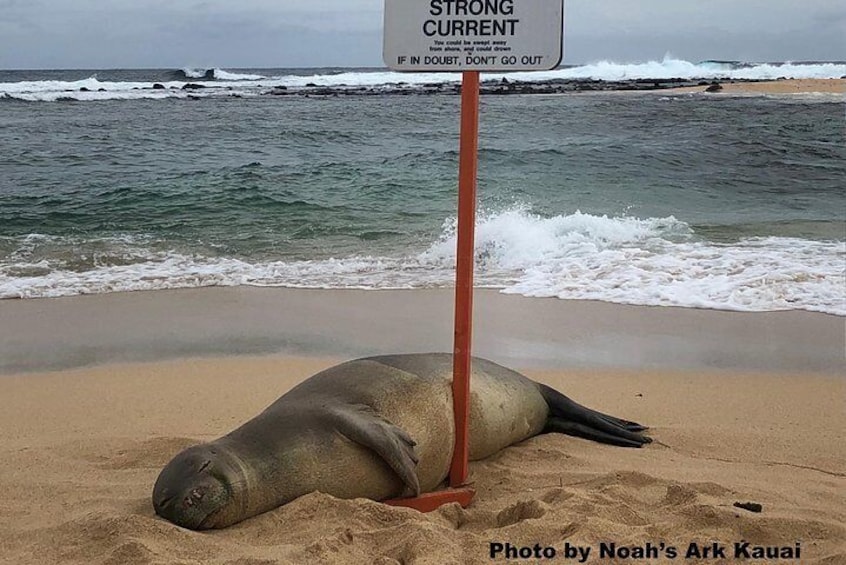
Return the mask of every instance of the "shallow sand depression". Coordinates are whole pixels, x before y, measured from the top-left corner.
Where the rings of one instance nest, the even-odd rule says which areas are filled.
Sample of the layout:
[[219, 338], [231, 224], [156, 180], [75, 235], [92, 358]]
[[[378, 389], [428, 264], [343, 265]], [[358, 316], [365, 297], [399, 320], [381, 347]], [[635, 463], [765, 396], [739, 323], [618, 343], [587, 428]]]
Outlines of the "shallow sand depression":
[[[176, 452], [191, 444], [216, 438], [253, 416], [302, 379], [341, 360], [393, 348], [411, 351], [439, 343], [442, 322], [449, 323], [450, 292], [318, 293], [318, 302], [334, 301], [337, 318], [322, 310], [311, 324], [333, 326], [305, 357], [301, 350], [314, 336], [295, 333], [310, 324], [296, 318], [310, 311], [308, 292], [265, 289], [259, 293], [215, 290], [0, 302], [0, 351], [30, 351], [13, 338], [37, 333], [39, 347], [59, 352], [64, 359], [17, 356], [17, 370], [0, 376], [0, 518], [0, 561], [7, 563], [504, 563], [506, 551], [556, 551], [550, 562], [568, 562], [566, 551], [589, 550], [588, 562], [734, 563], [735, 543], [745, 552], [761, 546], [801, 552], [799, 559], [753, 560], [747, 562], [842, 563], [846, 558], [846, 451], [842, 446], [844, 397], [843, 318], [811, 313], [748, 314], [525, 299], [480, 291], [477, 312], [479, 353], [519, 369], [593, 408], [650, 425], [656, 442], [642, 449], [623, 449], [556, 434], [535, 437], [470, 466], [477, 497], [467, 510], [451, 505], [427, 515], [366, 500], [339, 500], [319, 492], [225, 530], [199, 533], [179, 528], [155, 516], [149, 498], [157, 473]], [[233, 318], [228, 333], [202, 314], [227, 316], [227, 305], [247, 310], [260, 304], [271, 320], [274, 302], [285, 302], [284, 339], [274, 332], [245, 335]], [[177, 351], [165, 350], [139, 326], [157, 311], [170, 312], [158, 335], [179, 335], [194, 324], [207, 329], [205, 336]], [[592, 354], [604, 341], [609, 351], [640, 327], [639, 340], [622, 341], [633, 362], [588, 363], [575, 345]], [[497, 348], [503, 330], [526, 351], [547, 352], [558, 343], [562, 353], [533, 362]], [[385, 327], [361, 328], [355, 312], [373, 311], [370, 300], [381, 306]], [[615, 551], [659, 551], [651, 562], [602, 557], [614, 545]], [[724, 548], [727, 559], [683, 558], [691, 546]], [[403, 343], [402, 324], [408, 320], [426, 321]], [[77, 343], [58, 321], [71, 319], [84, 339]], [[253, 340], [279, 351], [262, 355], [248, 354]], [[737, 508], [734, 502], [762, 504], [760, 514]], [[654, 362], [663, 347], [675, 367]], [[92, 339], [104, 347], [73, 355]], [[802, 361], [814, 342], [816, 365]], [[206, 357], [216, 342], [227, 355]], [[395, 300], [406, 305], [402, 314], [389, 312]], [[767, 359], [781, 360], [784, 370], [765, 363]]]

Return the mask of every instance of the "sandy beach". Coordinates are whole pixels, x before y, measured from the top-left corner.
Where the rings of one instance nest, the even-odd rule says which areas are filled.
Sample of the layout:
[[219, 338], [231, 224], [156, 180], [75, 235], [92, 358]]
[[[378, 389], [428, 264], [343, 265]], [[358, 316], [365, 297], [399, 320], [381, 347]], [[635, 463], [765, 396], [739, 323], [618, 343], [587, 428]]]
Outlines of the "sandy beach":
[[[0, 378], [0, 483], [5, 494], [0, 503], [0, 563], [504, 563], [502, 555], [491, 559], [492, 544], [555, 549], [554, 562], [578, 562], [565, 557], [566, 547], [591, 549], [587, 562], [735, 563], [735, 544], [800, 549], [799, 559], [745, 561], [757, 563], [843, 563], [846, 557], [846, 452], [842, 444], [844, 403], [844, 323], [841, 317], [803, 312], [752, 314], [523, 298], [484, 291], [477, 295], [477, 353], [508, 364], [594, 408], [649, 424], [656, 442], [641, 450], [615, 448], [561, 435], [538, 436], [470, 466], [477, 497], [467, 510], [452, 505], [426, 515], [365, 500], [338, 500], [319, 492], [223, 531], [197, 533], [181, 529], [154, 516], [149, 496], [158, 471], [181, 448], [220, 436], [251, 417], [304, 378], [343, 359], [371, 353], [449, 349], [450, 291], [359, 292], [239, 288], [139, 293], [0, 302], [0, 350], [4, 364]], [[673, 547], [680, 555], [647, 561], [617, 560], [599, 554], [613, 543], [619, 547]], [[726, 559], [683, 558], [692, 543], [725, 547]], [[755, 513], [732, 506], [736, 502], [760, 502], [764, 511]]]
[[[772, 95], [821, 93], [828, 94], [846, 94], [846, 79], [785, 79], [754, 82], [714, 81], [719, 83], [722, 88], [718, 91], [709, 94], [768, 94]], [[673, 93], [686, 93], [705, 92], [710, 85], [674, 88], [662, 91]]]

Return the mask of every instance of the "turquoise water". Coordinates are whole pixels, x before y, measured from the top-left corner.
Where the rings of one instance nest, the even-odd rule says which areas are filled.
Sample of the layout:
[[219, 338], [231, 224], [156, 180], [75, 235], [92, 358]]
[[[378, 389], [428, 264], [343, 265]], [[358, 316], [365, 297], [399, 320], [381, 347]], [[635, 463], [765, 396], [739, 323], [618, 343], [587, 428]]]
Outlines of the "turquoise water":
[[[458, 96], [379, 95], [352, 97], [227, 97], [48, 102], [0, 101], [0, 297], [30, 297], [191, 286], [245, 284], [343, 288], [407, 288], [451, 285], [454, 256], [453, 221], [456, 203]], [[482, 101], [479, 174], [478, 284], [527, 295], [746, 310], [809, 309], [845, 315], [846, 232], [844, 190], [846, 171], [842, 96], [738, 97], [649, 93], [551, 96], [487, 96]]]

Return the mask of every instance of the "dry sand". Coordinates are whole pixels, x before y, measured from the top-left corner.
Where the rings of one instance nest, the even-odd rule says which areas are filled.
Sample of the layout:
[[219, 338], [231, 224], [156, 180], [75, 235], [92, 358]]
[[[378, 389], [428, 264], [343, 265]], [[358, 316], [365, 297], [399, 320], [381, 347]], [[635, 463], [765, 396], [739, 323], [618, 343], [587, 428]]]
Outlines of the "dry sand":
[[[248, 310], [263, 301], [252, 293], [194, 292], [86, 297], [77, 300], [0, 301], [0, 352], [24, 346], [10, 337], [38, 330], [38, 346], [70, 356], [64, 365], [101, 362], [59, 371], [0, 375], [0, 563], [381, 563], [488, 563], [491, 542], [555, 547], [559, 555], [549, 563], [568, 563], [563, 554], [565, 543], [591, 548], [591, 563], [732, 563], [734, 542], [801, 548], [801, 559], [747, 561], [751, 563], [846, 563], [846, 450], [843, 444], [844, 421], [843, 318], [795, 312], [765, 315], [543, 301], [538, 313], [519, 298], [480, 293], [486, 329], [496, 337], [500, 318], [511, 314], [521, 343], [542, 352], [577, 335], [557, 330], [556, 319], [579, 316], [581, 330], [615, 349], [614, 337], [637, 331], [637, 319], [642, 320], [642, 336], [625, 347], [641, 346], [647, 359], [664, 344], [696, 351], [700, 335], [709, 355], [675, 357], [680, 368], [614, 369], [602, 361], [590, 368], [578, 357], [549, 358], [527, 373], [592, 407], [649, 424], [657, 442], [640, 450], [611, 447], [560, 435], [538, 436], [470, 466], [478, 497], [467, 510], [449, 506], [427, 515], [366, 500], [345, 501], [316, 493], [226, 530], [203, 533], [185, 531], [154, 516], [149, 497], [157, 473], [184, 446], [218, 437], [254, 415], [297, 382], [356, 351], [372, 349], [392, 326], [362, 327], [352, 312], [372, 312], [371, 299], [382, 304], [376, 311], [390, 320], [393, 300], [406, 300], [405, 320], [440, 321], [440, 293], [315, 293], [315, 303], [334, 302], [348, 317], [330, 318], [318, 306], [314, 327], [324, 324], [338, 354], [330, 357], [283, 355], [238, 355], [115, 364], [121, 334], [137, 339], [144, 356], [173, 355], [194, 349], [168, 350], [132, 324], [156, 311], [168, 312], [167, 324], [157, 326], [164, 335], [179, 335], [194, 324], [207, 330], [198, 350], [205, 351], [227, 334], [197, 312], [228, 297]], [[669, 544], [683, 553], [691, 542], [725, 544], [728, 559], [614, 560], [597, 556], [602, 541], [631, 546]], [[289, 301], [278, 350], [312, 339], [289, 333], [306, 323], [310, 293], [269, 291], [268, 296]], [[796, 363], [804, 346], [807, 333], [829, 360], [810, 373], [794, 368], [762, 373], [754, 368], [771, 356]], [[86, 339], [100, 337], [107, 346], [94, 357], [80, 357], [62, 319]], [[745, 348], [758, 351], [721, 368], [713, 356], [748, 338]], [[265, 346], [274, 334], [246, 335], [237, 318], [231, 318], [230, 337], [238, 346], [257, 338]], [[762, 503], [760, 515], [733, 507], [734, 501]], [[415, 328], [409, 336], [425, 338], [433, 328]], [[510, 307], [536, 316], [523, 321]], [[389, 336], [390, 345], [402, 345], [400, 337]], [[73, 309], [84, 303], [88, 318]]]
[[[742, 82], [720, 81], [722, 89], [712, 94], [768, 94], [772, 95], [789, 94], [808, 94], [812, 93], [835, 94], [846, 94], [846, 79], [788, 79], [754, 82]], [[650, 92], [675, 93], [686, 93], [705, 92], [709, 85], [702, 86], [684, 87]]]

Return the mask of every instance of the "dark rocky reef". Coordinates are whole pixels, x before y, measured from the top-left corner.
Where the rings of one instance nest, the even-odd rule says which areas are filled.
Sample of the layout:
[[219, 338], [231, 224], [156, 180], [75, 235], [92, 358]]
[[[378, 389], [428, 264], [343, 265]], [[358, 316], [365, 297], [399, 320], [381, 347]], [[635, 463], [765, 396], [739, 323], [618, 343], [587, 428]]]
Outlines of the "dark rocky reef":
[[[714, 85], [718, 82], [700, 78], [636, 79], [613, 81], [605, 81], [593, 79], [558, 79], [543, 81], [523, 81], [517, 82], [504, 78], [500, 80], [484, 81], [479, 88], [482, 95], [504, 95], [559, 94], [591, 92], [642, 91], [662, 90], [680, 87]], [[374, 86], [350, 86], [344, 85], [322, 86], [311, 83], [298, 87], [275, 86], [263, 94], [277, 96], [345, 96], [458, 94], [461, 86], [456, 83], [436, 82], [412, 85], [401, 82]], [[756, 82], [743, 80], [732, 80], [732, 82]]]

